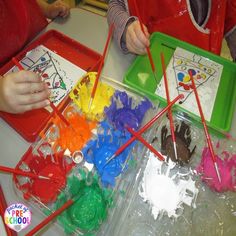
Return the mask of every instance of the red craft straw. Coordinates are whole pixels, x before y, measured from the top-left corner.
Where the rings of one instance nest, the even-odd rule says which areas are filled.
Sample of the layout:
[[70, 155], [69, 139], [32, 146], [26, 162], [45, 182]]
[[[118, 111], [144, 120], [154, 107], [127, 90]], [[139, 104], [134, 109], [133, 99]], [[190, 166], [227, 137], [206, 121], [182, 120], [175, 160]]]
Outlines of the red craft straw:
[[201, 120], [203, 124], [204, 130], [208, 145], [214, 165], [219, 182], [221, 182], [221, 179], [218, 167], [215, 156], [214, 151], [213, 149], [211, 140], [206, 123], [202, 109], [200, 101], [198, 94], [193, 77], [191, 71], [189, 71], [189, 73], [192, 84], [193, 89], [197, 103], [199, 112], [200, 114]]
[[99, 66], [95, 82], [94, 83], [93, 88], [91, 93], [91, 97], [89, 103], [89, 109], [90, 109], [96, 92], [98, 83], [100, 76], [103, 66], [107, 51], [108, 47], [112, 34], [114, 28], [114, 24], [111, 24], [111, 25], [109, 29], [108, 35], [104, 49], [103, 53]]
[[[49, 102], [51, 107], [53, 110], [66, 125], [69, 126], [70, 124], [66, 119], [56, 107], [52, 102], [48, 99]], [[15, 57], [12, 58], [13, 63], [17, 66], [19, 70], [24, 70], [24, 69], [23, 67]]]
[[66, 126], [70, 126], [70, 124], [67, 120], [57, 108], [53, 103], [53, 101], [52, 103], [49, 99], [50, 105], [53, 110], [58, 116], [66, 125]]
[[[175, 156], [176, 160], [178, 160], [177, 154], [176, 139], [174, 129], [173, 119], [172, 114], [171, 107], [168, 111], [168, 114], [170, 123], [171, 135], [173, 143]], [[171, 103], [170, 102], [170, 100], [168, 84], [166, 73], [166, 70], [164, 56], [163, 52], [161, 52], [161, 60], [162, 68], [164, 79], [165, 88], [167, 100], [167, 104]]]
[[24, 68], [23, 67], [15, 57], [13, 57], [12, 60], [15, 65], [16, 65], [19, 70], [24, 70]]
[[30, 231], [24, 236], [32, 236], [40, 230], [45, 226], [57, 216], [59, 215], [65, 210], [72, 205], [75, 201], [76, 200], [70, 199], [59, 208], [50, 215], [44, 219], [41, 223], [36, 226]]
[[[180, 94], [172, 101], [162, 110], [157, 114], [146, 124], [138, 131], [137, 132], [138, 135], [141, 135], [143, 133], [160, 117], [172, 106], [180, 99], [183, 99], [184, 97], [184, 95], [182, 94]], [[107, 161], [105, 165], [106, 165], [113, 159], [123, 151], [134, 141], [135, 141], [136, 137], [133, 136], [116, 151]]]
[[[150, 48], [148, 47], [146, 47], [147, 52], [149, 60], [151, 65], [152, 71], [154, 75], [156, 82], [157, 80], [155, 74], [156, 71], [153, 59], [151, 53]], [[138, 19], [139, 20], [141, 29], [144, 34], [145, 34], [145, 33], [142, 21], [141, 20], [141, 19], [137, 5], [136, 0], [132, 1], [134, 2], [135, 11], [137, 15]]]
[[127, 127], [127, 130], [137, 139], [141, 142], [152, 152], [160, 159], [158, 160], [164, 161], [165, 159], [161, 153], [160, 153], [152, 146], [140, 135], [132, 129], [129, 127]]
[[48, 179], [49, 181], [50, 177], [38, 175], [30, 172], [20, 171], [22, 170], [16, 170], [16, 169], [4, 166], [0, 166], [0, 171], [14, 174], [28, 177], [35, 178], [44, 179]]
[[0, 184], [0, 216], [2, 219], [3, 223], [5, 227], [5, 230], [8, 236], [16, 236], [17, 234], [16, 232], [12, 230], [7, 226], [5, 225], [4, 220], [4, 214], [7, 207], [7, 203], [1, 186]]

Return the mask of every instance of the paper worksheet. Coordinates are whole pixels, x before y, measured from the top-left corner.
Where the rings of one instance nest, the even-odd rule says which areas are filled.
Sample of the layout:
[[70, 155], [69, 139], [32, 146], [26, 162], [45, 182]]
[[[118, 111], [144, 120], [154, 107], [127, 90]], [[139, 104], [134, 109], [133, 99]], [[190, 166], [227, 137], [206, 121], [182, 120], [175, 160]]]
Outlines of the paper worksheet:
[[[28, 52], [24, 58], [20, 62], [24, 69], [35, 72], [40, 74], [42, 78], [47, 84], [51, 92], [50, 99], [57, 106], [62, 100], [70, 91], [74, 86], [79, 79], [86, 73], [86, 71], [57, 54], [44, 46], [41, 45]], [[10, 71], [18, 71], [18, 69], [15, 65]]]
[[[193, 76], [205, 118], [208, 121], [210, 121], [218, 89], [223, 68], [223, 66], [217, 63], [202, 56], [193, 53], [181, 48], [177, 47], [166, 69], [166, 73], [167, 77], [170, 99], [172, 100], [181, 93], [185, 96], [179, 105], [183, 108], [199, 116], [200, 116], [194, 92], [192, 88], [192, 83], [189, 75], [189, 71], [191, 71]], [[166, 99], [166, 95], [164, 81], [163, 76], [155, 92], [155, 94]]]

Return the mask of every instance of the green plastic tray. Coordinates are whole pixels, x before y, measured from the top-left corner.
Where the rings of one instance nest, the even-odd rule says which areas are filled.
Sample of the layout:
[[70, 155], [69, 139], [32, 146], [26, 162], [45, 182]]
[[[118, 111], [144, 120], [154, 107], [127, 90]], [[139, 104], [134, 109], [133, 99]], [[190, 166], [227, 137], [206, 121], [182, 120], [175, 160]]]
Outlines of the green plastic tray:
[[[161, 66], [160, 53], [163, 52], [165, 57], [165, 64], [167, 66], [177, 46], [202, 56], [223, 65], [223, 69], [212, 113], [210, 122], [206, 123], [212, 130], [223, 132], [228, 132], [230, 129], [233, 116], [236, 98], [236, 64], [226, 59], [179, 40], [161, 33], [157, 32], [152, 34], [151, 39], [151, 46], [150, 48], [155, 64], [157, 78], [157, 82], [160, 82], [163, 74]], [[162, 106], [166, 105], [166, 100], [155, 94], [156, 86], [156, 81], [152, 72], [150, 63], [147, 55], [143, 56], [138, 56], [125, 74], [123, 82], [147, 95], [151, 99], [158, 99]], [[137, 79], [140, 72], [150, 74], [145, 83], [142, 83]], [[201, 121], [200, 117], [189, 112], [187, 112], [190, 117], [199, 122]], [[186, 113], [187, 111], [177, 105], [175, 105], [176, 108]]]

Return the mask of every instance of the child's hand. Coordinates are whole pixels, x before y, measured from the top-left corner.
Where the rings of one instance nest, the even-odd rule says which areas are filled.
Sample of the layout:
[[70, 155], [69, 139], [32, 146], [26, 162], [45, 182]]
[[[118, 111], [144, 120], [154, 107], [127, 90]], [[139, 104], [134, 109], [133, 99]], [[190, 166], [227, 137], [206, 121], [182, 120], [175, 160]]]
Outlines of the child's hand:
[[149, 39], [149, 34], [146, 26], [144, 25], [143, 24], [145, 35], [142, 31], [140, 26], [140, 22], [137, 20], [135, 20], [135, 21], [128, 25], [126, 33], [126, 46], [129, 51], [133, 53], [143, 55], [141, 54], [146, 54], [146, 48], [149, 47], [150, 44]]
[[11, 73], [1, 78], [0, 79], [0, 110], [11, 113], [22, 113], [29, 110], [41, 108], [50, 104], [48, 98], [50, 93], [46, 84], [40, 80], [39, 75], [29, 71], [19, 71], [21, 72]]
[[58, 0], [54, 2], [51, 4], [38, 2], [41, 7], [43, 11], [45, 16], [50, 19], [53, 19], [59, 16], [64, 18], [68, 16], [70, 12], [70, 8], [66, 3], [61, 0]]

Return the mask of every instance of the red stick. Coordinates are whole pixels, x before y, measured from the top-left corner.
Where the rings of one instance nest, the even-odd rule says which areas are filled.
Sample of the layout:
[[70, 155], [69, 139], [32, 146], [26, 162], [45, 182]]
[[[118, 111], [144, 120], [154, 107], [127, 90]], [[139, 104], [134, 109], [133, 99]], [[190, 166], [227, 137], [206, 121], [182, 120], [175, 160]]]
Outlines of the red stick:
[[[49, 99], [50, 106], [53, 110], [66, 125], [68, 126], [70, 125], [68, 121], [66, 119], [56, 107]], [[20, 71], [25, 69], [23, 67], [15, 57], [12, 58], [13, 63], [17, 66]]]
[[[145, 33], [142, 21], [141, 20], [141, 19], [137, 5], [136, 0], [132, 1], [134, 2], [135, 11], [137, 15], [138, 19], [139, 20], [141, 29], [144, 34], [145, 34]], [[149, 47], [146, 48], [147, 50], [148, 57], [152, 68], [152, 70], [155, 76], [155, 70], [156, 72], [154, 62], [151, 54], [150, 49]]]
[[68, 201], [54, 212], [46, 218], [39, 224], [26, 234], [26, 236], [32, 236], [40, 230], [45, 226], [57, 216], [59, 215], [65, 210], [72, 205], [75, 201], [71, 199], [68, 200]]
[[195, 84], [192, 74], [191, 70], [189, 73], [191, 80], [193, 89], [197, 103], [199, 112], [200, 114], [201, 120], [203, 124], [204, 130], [208, 145], [215, 168], [219, 182], [221, 182], [221, 180], [218, 167], [216, 160], [216, 159], [213, 148], [211, 140], [206, 123], [204, 115], [202, 109], [200, 101], [197, 90]]
[[94, 99], [97, 88], [98, 83], [100, 76], [103, 66], [107, 51], [108, 47], [112, 34], [114, 27], [114, 25], [112, 24], [109, 29], [108, 35], [105, 46], [101, 60], [100, 64], [99, 65], [98, 71], [95, 82], [94, 83], [89, 104], [89, 108], [90, 108], [93, 100]]
[[[162, 51], [161, 53], [161, 60], [162, 68], [164, 79], [165, 88], [167, 100], [167, 104], [171, 103], [170, 102], [170, 98], [168, 84], [166, 73], [166, 69], [165, 64], [164, 55]], [[168, 110], [168, 114], [170, 123], [171, 135], [174, 146], [175, 156], [177, 160], [177, 154], [176, 143], [176, 139], [174, 129], [173, 119], [172, 115], [171, 108]]]
[[15, 57], [13, 57], [12, 60], [15, 65], [16, 65], [19, 70], [24, 70], [24, 68], [23, 67]]
[[4, 214], [7, 207], [7, 203], [1, 186], [0, 184], [0, 216], [2, 219], [3, 223], [5, 227], [5, 230], [8, 236], [16, 236], [17, 234], [16, 232], [12, 230], [7, 226], [5, 225], [4, 218]]
[[50, 105], [50, 106], [53, 110], [58, 116], [66, 125], [66, 126], [70, 126], [70, 124], [67, 120], [57, 108], [53, 103], [53, 101], [52, 103], [49, 99]]
[[127, 130], [137, 139], [141, 142], [151, 151], [160, 159], [158, 160], [164, 161], [165, 159], [161, 153], [160, 153], [152, 146], [140, 135], [132, 129], [129, 127], [127, 127]]
[[20, 171], [22, 170], [16, 170], [16, 169], [4, 166], [0, 166], [0, 171], [14, 174], [24, 176], [33, 178], [46, 179], [50, 179], [50, 177], [38, 175], [30, 172]]
[[[157, 114], [146, 124], [138, 131], [137, 132], [138, 135], [140, 135], [146, 131], [152, 124], [156, 122], [156, 120], [160, 117], [173, 105], [180, 99], [181, 99], [185, 96], [182, 94], [180, 94], [172, 101], [162, 110]], [[112, 157], [107, 160], [106, 164], [107, 164], [114, 158], [127, 148], [134, 140], [135, 142], [136, 137], [132, 136], [134, 137], [131, 138], [118, 149], [112, 156]]]

